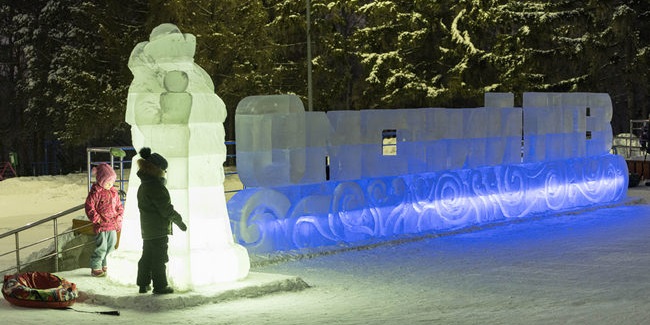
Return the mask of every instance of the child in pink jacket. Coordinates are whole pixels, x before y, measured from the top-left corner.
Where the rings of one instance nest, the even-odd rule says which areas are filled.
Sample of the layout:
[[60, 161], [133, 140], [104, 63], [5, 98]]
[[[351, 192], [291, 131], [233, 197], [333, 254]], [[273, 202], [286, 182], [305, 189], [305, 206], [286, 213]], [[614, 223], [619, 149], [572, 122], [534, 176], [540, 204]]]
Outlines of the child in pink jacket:
[[116, 173], [110, 165], [103, 163], [92, 169], [96, 176], [96, 181], [92, 186], [85, 201], [85, 211], [88, 218], [93, 224], [93, 228], [95, 233], [95, 249], [90, 259], [91, 275], [97, 277], [105, 276], [107, 271], [107, 257], [115, 248], [117, 241], [117, 232], [121, 230], [124, 209], [117, 190], [113, 185], [116, 179]]

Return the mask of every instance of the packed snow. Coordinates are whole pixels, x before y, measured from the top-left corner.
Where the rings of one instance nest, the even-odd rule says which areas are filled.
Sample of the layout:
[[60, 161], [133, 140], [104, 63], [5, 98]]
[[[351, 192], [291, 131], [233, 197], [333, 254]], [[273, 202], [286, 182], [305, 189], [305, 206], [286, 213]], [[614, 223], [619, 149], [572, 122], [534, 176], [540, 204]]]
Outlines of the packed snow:
[[[253, 263], [251, 276], [300, 279], [310, 287], [289, 287], [272, 292], [261, 292], [269, 288], [249, 286], [245, 294], [233, 294], [215, 302], [191, 301], [202, 298], [192, 293], [176, 293], [168, 296], [140, 295], [135, 287], [130, 290], [111, 285], [107, 278], [89, 278], [90, 269], [63, 272], [83, 280], [80, 292], [91, 291], [93, 282], [105, 294], [129, 303], [119, 308], [91, 303], [81, 298], [73, 306], [75, 310], [31, 309], [14, 306], [0, 299], [0, 315], [5, 324], [32, 324], [53, 322], [107, 324], [123, 323], [174, 324], [644, 324], [650, 323], [650, 207], [650, 188], [642, 185], [628, 190], [629, 203], [606, 208], [543, 218], [533, 218], [498, 226], [483, 227], [455, 233], [397, 240], [388, 243], [306, 256], [291, 254], [272, 263]], [[22, 177], [0, 181], [0, 203], [2, 207], [2, 232], [9, 230], [82, 203], [88, 188], [84, 173], [62, 176]], [[185, 299], [191, 307], [164, 308], [154, 311], [146, 307], [159, 299]], [[120, 310], [120, 317], [91, 312]]]

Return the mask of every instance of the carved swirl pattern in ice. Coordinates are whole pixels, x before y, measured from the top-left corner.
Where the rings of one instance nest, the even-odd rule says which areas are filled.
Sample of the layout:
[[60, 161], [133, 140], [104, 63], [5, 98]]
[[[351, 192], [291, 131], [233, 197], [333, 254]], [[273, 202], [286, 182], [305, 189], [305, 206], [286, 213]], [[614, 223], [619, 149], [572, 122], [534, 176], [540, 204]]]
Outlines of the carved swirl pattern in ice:
[[381, 178], [270, 188], [251, 188], [240, 191], [227, 203], [236, 239], [251, 252], [260, 253], [339, 244], [352, 244], [362, 241], [394, 237], [399, 235], [443, 231], [487, 223], [607, 204], [624, 199], [627, 187], [627, 166], [622, 157], [614, 155], [601, 156], [548, 162], [498, 166]]

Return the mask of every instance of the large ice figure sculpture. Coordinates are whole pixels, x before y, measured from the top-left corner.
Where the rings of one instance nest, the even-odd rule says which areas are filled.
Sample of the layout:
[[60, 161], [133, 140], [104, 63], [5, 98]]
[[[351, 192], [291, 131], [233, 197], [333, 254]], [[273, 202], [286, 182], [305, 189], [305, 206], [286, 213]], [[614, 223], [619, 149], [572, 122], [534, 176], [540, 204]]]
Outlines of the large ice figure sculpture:
[[[398, 235], [447, 230], [553, 212], [567, 211], [617, 202], [625, 197], [627, 186], [627, 167], [623, 158], [606, 152], [611, 143], [611, 102], [607, 94], [570, 93], [525, 93], [523, 108], [514, 106], [513, 94], [485, 94], [486, 107], [451, 109], [438, 108], [350, 111], [331, 111], [326, 114], [331, 126], [327, 141], [330, 176], [329, 181], [288, 176], [305, 170], [286, 151], [279, 155], [273, 154], [298, 125], [286, 126], [280, 118], [289, 119], [284, 112], [295, 108], [295, 116], [303, 116], [302, 105], [294, 103], [299, 99], [273, 96], [244, 99], [238, 109], [238, 171], [245, 182], [246, 188], [231, 198], [228, 205], [237, 241], [253, 252], [262, 253], [333, 245], [365, 243]], [[301, 154], [312, 145], [304, 141], [311, 133], [326, 136], [310, 127], [300, 128], [295, 141], [290, 149]], [[256, 168], [264, 168], [265, 174], [277, 171], [283, 181], [256, 181], [262, 178]], [[394, 137], [394, 154], [386, 154], [383, 141], [387, 137]], [[312, 151], [313, 161], [324, 161], [324, 152]], [[268, 103], [274, 103], [267, 117], [263, 112], [269, 107]], [[242, 129], [244, 120], [255, 122]], [[256, 134], [251, 129], [263, 130]]]
[[[194, 63], [195, 37], [190, 34], [183, 34], [174, 24], [162, 24], [152, 31], [149, 41], [137, 44], [131, 54], [129, 65], [134, 77], [128, 93], [126, 120], [132, 127], [133, 146], [137, 149], [146, 146], [165, 157], [169, 163], [167, 184], [174, 207], [182, 216], [188, 227], [187, 232], [176, 231], [170, 238], [168, 271], [170, 283], [180, 290], [191, 289], [195, 286], [233, 281], [246, 277], [250, 266], [247, 250], [234, 242], [230, 226], [223, 185], [224, 179], [223, 164], [226, 158], [224, 122], [227, 113], [224, 103], [214, 92], [214, 87], [210, 77], [201, 67]], [[109, 277], [117, 282], [134, 283], [141, 244], [137, 195], [140, 179], [136, 176], [137, 168], [134, 163], [129, 179], [125, 215], [120, 248], [114, 255]]]

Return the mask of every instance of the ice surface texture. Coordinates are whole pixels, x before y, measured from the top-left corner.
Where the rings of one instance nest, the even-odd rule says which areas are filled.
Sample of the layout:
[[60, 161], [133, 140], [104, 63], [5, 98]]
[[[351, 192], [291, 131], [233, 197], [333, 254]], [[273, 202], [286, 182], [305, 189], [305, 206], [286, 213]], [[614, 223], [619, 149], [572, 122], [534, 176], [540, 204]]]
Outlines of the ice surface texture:
[[[611, 102], [607, 94], [575, 93], [525, 93], [523, 108], [513, 107], [513, 94], [486, 94], [486, 107], [459, 109], [429, 108], [417, 109], [313, 112], [305, 112], [298, 98], [292, 95], [247, 97], [238, 105], [236, 119], [237, 160], [238, 172], [246, 188], [229, 200], [228, 207], [237, 240], [252, 252], [267, 252], [325, 245], [462, 227], [475, 224], [598, 205], [623, 199], [627, 185], [627, 168], [624, 159], [608, 153], [611, 143]], [[386, 154], [385, 134], [392, 134], [395, 154]]]
[[231, 216], [239, 217], [233, 220], [235, 237], [252, 253], [262, 253], [355, 242], [377, 238], [386, 238], [398, 235], [450, 230], [474, 225], [600, 205], [625, 199], [627, 185], [627, 168], [623, 157], [615, 155], [603, 155], [589, 158], [575, 158], [562, 161], [495, 166], [378, 178], [368, 178], [350, 181], [330, 181], [326, 183], [267, 188], [249, 188], [239, 192], [228, 202]]
[[[513, 98], [503, 94], [486, 94], [486, 103], [496, 105], [491, 107], [457, 109], [429, 108], [417, 109], [305, 112], [298, 97], [289, 95], [247, 97], [239, 103], [236, 115], [237, 170], [245, 187], [280, 186], [323, 182], [327, 180], [326, 162], [329, 158], [329, 180], [351, 180], [372, 177], [392, 176], [525, 162], [540, 162], [608, 154], [612, 141], [611, 118], [612, 108], [608, 94], [574, 93], [525, 93], [523, 108], [512, 107]], [[397, 155], [387, 155], [384, 151], [383, 134], [393, 131]]]

